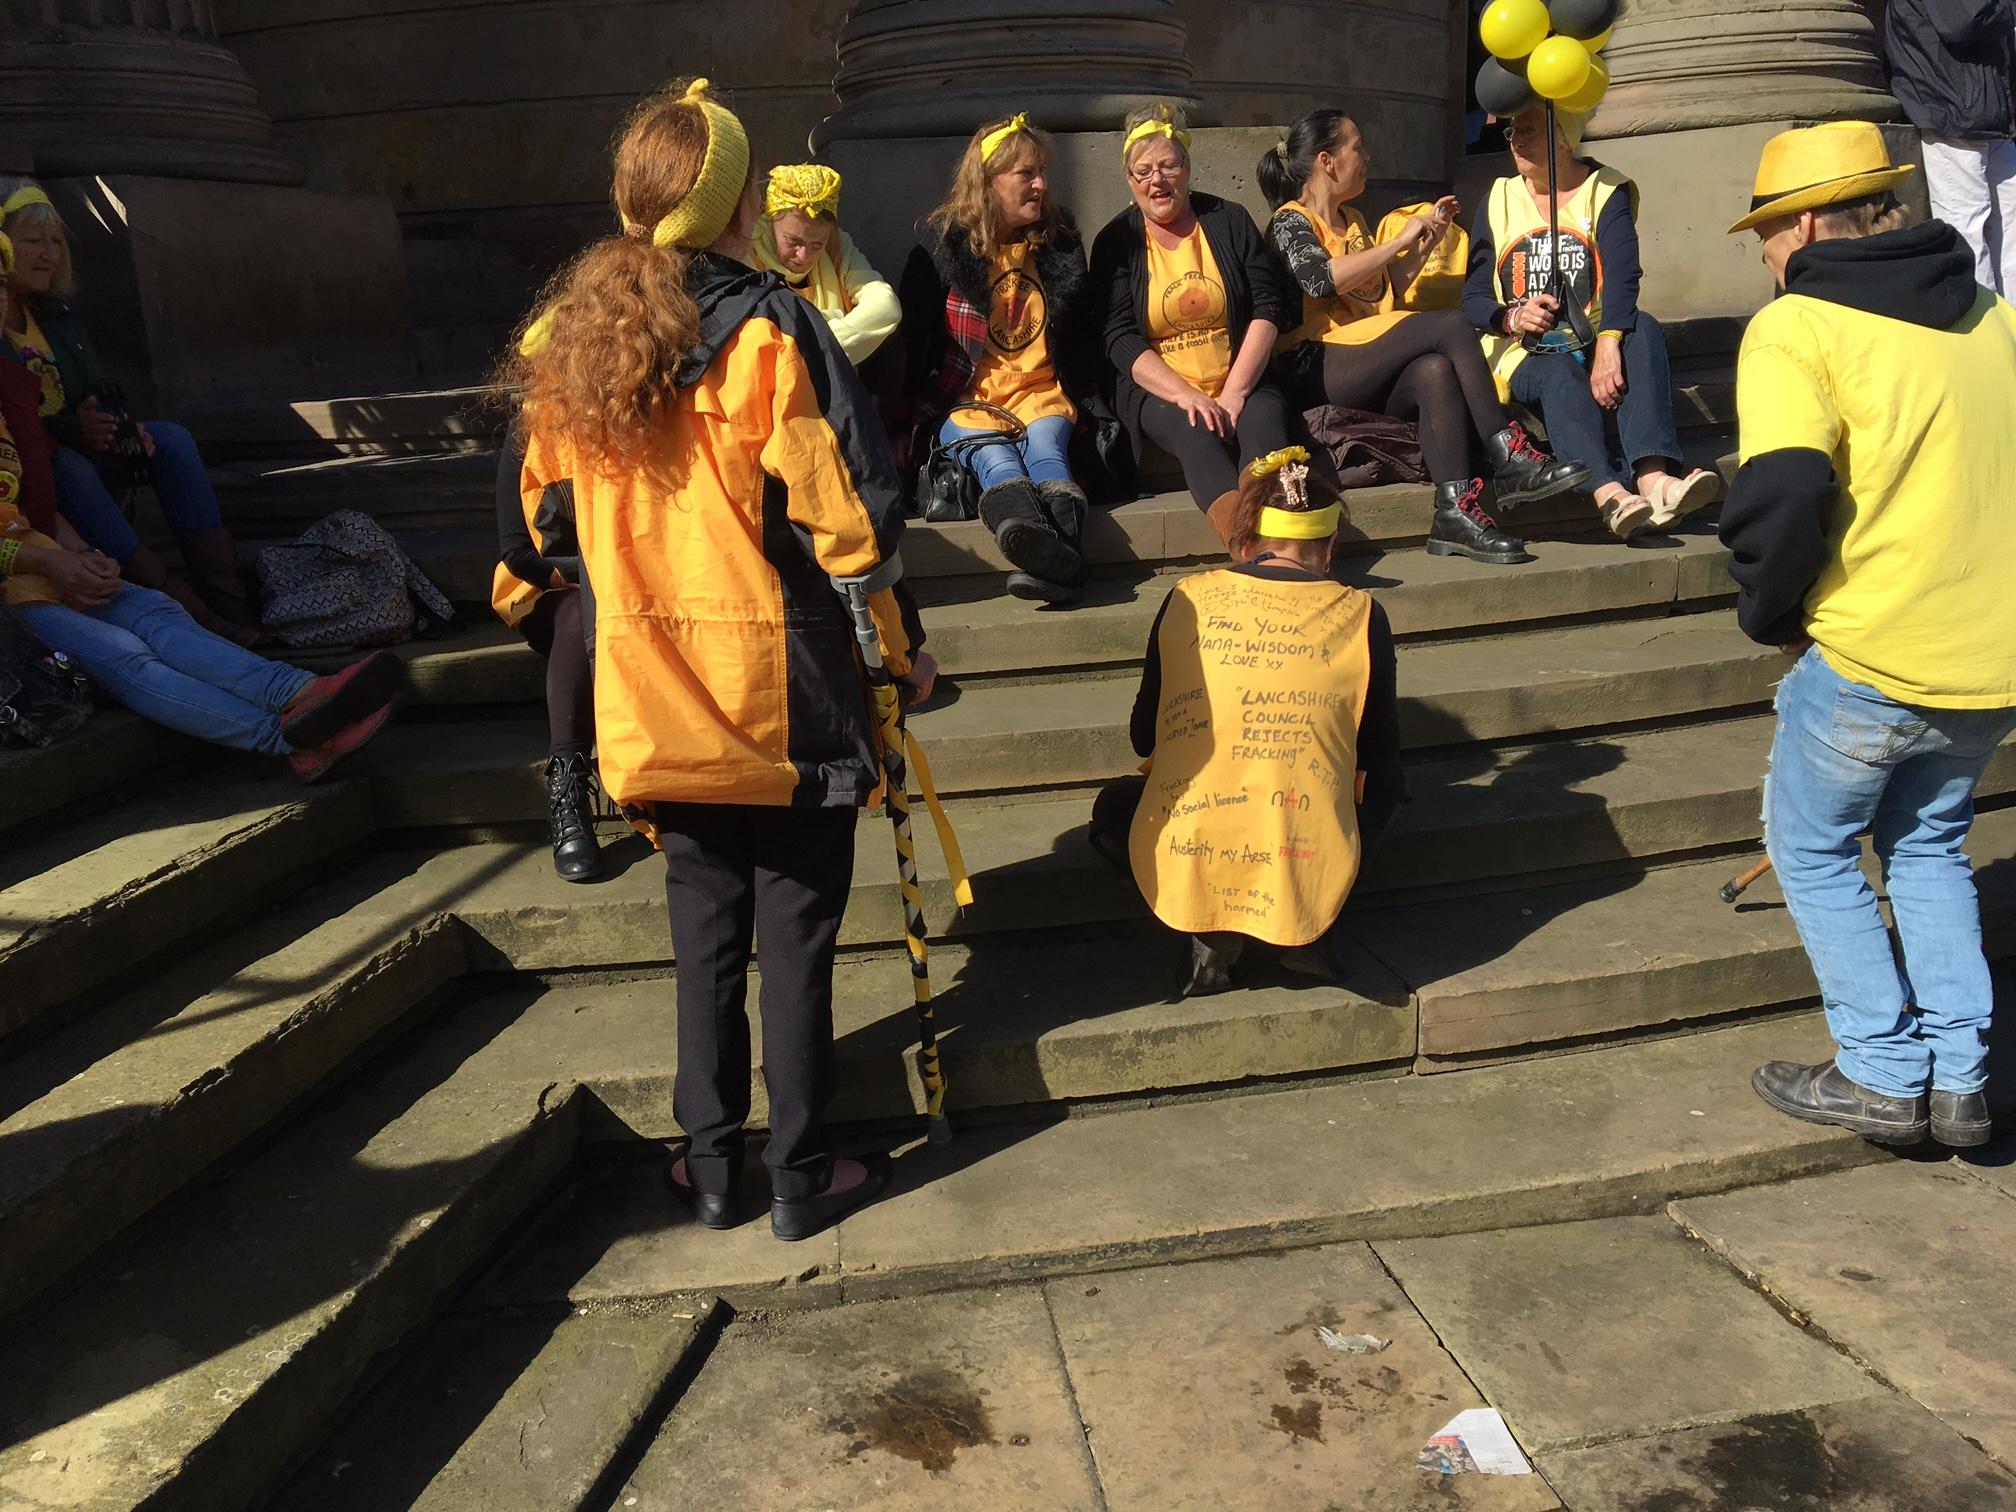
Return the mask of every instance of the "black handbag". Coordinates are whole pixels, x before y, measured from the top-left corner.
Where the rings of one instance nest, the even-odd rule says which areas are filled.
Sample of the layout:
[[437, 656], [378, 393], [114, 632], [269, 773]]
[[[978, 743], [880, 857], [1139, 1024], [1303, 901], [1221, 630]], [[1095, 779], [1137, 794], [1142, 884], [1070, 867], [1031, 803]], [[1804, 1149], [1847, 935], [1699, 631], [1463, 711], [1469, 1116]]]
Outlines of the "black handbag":
[[918, 513], [926, 522], [941, 523], [978, 519], [979, 482], [971, 464], [974, 454], [991, 445], [1019, 445], [1026, 436], [1026, 426], [1009, 411], [984, 402], [966, 401], [956, 406], [960, 410], [977, 410], [999, 420], [1007, 429], [945, 441], [935, 439], [918, 474], [913, 497]]
[[45, 747], [85, 723], [94, 706], [88, 679], [68, 657], [45, 646], [14, 610], [0, 604], [0, 748], [14, 746]]
[[1130, 434], [1103, 398], [1092, 398], [1081, 405], [1082, 416], [1072, 438], [1070, 457], [1073, 473], [1083, 485], [1090, 501], [1106, 507], [1132, 501], [1139, 493], [1139, 469]]

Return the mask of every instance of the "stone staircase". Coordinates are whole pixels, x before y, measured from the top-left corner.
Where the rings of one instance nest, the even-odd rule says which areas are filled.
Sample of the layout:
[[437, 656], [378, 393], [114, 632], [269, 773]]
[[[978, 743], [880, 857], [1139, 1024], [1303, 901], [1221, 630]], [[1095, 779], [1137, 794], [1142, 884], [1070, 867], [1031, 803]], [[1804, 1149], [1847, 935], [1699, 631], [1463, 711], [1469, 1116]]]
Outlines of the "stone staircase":
[[[1626, 548], [1569, 503], [1520, 526], [1541, 536], [1524, 567], [1484, 567], [1419, 551], [1425, 489], [1374, 490], [1352, 497], [1351, 577], [1385, 604], [1398, 639], [1412, 800], [1371, 865], [1349, 912], [1350, 979], [1333, 988], [1266, 973], [1222, 997], [1172, 1002], [1177, 950], [1082, 829], [1096, 784], [1135, 765], [1124, 728], [1149, 621], [1174, 575], [1209, 565], [1215, 541], [1187, 498], [1158, 494], [1099, 517], [1087, 535], [1097, 581], [1083, 608], [1055, 613], [1006, 599], [1003, 562], [977, 524], [913, 528], [904, 553], [944, 670], [941, 693], [914, 716], [973, 868], [977, 901], [956, 914], [935, 844], [920, 828], [927, 912], [954, 1117], [962, 1127], [943, 1181], [920, 1177], [860, 1222], [793, 1251], [751, 1228], [707, 1249], [679, 1229], [645, 1290], [703, 1299], [679, 1310], [688, 1341], [723, 1296], [786, 1305], [1382, 1233], [1643, 1209], [1631, 1206], [1863, 1158], [1858, 1142], [1745, 1111], [1747, 1062], [1788, 1035], [1810, 1051], [1812, 977], [1767, 882], [1740, 909], [1715, 887], [1756, 853], [1769, 700], [1782, 660], [1736, 633], [1711, 527]], [[544, 851], [538, 765], [545, 748], [538, 659], [472, 608], [467, 629], [406, 647], [413, 697], [396, 728], [329, 789], [299, 790], [268, 764], [192, 746], [127, 715], [47, 752], [0, 757], [0, 1507], [233, 1511], [267, 1505], [292, 1476], [341, 1476], [347, 1430], [310, 1460], [382, 1375], [407, 1400], [455, 1337], [492, 1336], [515, 1371], [582, 1358], [511, 1288], [544, 1265], [538, 1303], [601, 1349], [577, 1293], [581, 1198], [550, 1205], [575, 1174], [673, 1136], [671, 980], [656, 858], [635, 837], [609, 832], [619, 874], [590, 887], [557, 882]], [[908, 996], [887, 820], [865, 815], [836, 997], [843, 1088], [836, 1115], [893, 1137], [916, 1128]], [[1071, 1197], [1159, 1159], [1196, 1176], [1189, 1140], [1227, 1141], [1261, 1164], [1284, 1128], [1401, 1149], [1503, 1103], [1501, 1122], [1462, 1170], [1399, 1157], [1391, 1180], [1211, 1209], [1180, 1192], [1072, 1228]], [[356, 491], [382, 505], [439, 580], [464, 602], [488, 597], [489, 549], [477, 520], [492, 461], [481, 451], [325, 462], [260, 515], [269, 523]], [[1992, 766], [1974, 847], [1995, 952], [2016, 927], [2016, 754]], [[676, 1377], [683, 1343], [610, 1373], [611, 1422], [635, 1423]], [[449, 1476], [529, 1386], [452, 1411], [434, 1468]], [[663, 1227], [655, 1166], [629, 1162], [623, 1224]], [[391, 1506], [297, 1478], [278, 1506]], [[602, 1507], [600, 1470], [517, 1505]]]

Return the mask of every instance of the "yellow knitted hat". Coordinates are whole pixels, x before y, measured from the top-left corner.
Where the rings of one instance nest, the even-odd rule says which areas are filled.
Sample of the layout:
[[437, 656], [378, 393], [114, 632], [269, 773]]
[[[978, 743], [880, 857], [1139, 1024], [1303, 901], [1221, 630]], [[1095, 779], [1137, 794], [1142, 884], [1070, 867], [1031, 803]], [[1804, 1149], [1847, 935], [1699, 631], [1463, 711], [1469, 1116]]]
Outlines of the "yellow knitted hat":
[[796, 210], [816, 219], [822, 216], [838, 219], [841, 176], [837, 171], [823, 164], [793, 164], [774, 167], [770, 172], [766, 188], [765, 207], [767, 215], [773, 218], [787, 211]]
[[[744, 126], [732, 112], [708, 99], [709, 81], [699, 77], [684, 91], [683, 101], [697, 106], [706, 118], [709, 138], [701, 169], [688, 193], [652, 228], [651, 239], [654, 246], [700, 250], [712, 245], [728, 227], [736, 211], [749, 176], [750, 150]], [[640, 229], [625, 218], [626, 232]]]

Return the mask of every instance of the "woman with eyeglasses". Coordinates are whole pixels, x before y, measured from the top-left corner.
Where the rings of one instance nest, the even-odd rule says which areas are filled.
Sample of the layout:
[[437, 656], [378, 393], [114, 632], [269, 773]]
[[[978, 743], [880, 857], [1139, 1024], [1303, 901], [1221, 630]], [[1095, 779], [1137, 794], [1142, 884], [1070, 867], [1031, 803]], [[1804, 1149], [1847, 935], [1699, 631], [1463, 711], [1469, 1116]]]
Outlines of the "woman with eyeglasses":
[[1104, 338], [1107, 355], [1117, 373], [1117, 409], [1140, 451], [1144, 438], [1177, 458], [1197, 505], [1220, 519], [1236, 495], [1240, 465], [1290, 444], [1291, 407], [1270, 366], [1275, 339], [1299, 317], [1299, 299], [1251, 217], [1239, 204], [1191, 189], [1190, 133], [1180, 112], [1165, 103], [1130, 113], [1124, 127], [1123, 162], [1133, 202], [1108, 223], [1093, 242], [1092, 281], [1105, 302]]

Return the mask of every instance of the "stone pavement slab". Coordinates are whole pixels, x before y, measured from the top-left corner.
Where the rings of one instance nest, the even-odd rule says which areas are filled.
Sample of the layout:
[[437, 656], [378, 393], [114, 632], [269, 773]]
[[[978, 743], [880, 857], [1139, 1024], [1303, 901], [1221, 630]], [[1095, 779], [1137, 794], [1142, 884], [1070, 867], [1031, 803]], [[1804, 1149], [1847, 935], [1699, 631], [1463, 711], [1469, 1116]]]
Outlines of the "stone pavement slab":
[[[1540, 1476], [1433, 1475], [1415, 1467], [1417, 1450], [1458, 1412], [1483, 1404], [1475, 1389], [1363, 1244], [1052, 1281], [1046, 1287], [1071, 1381], [1111, 1512], [1204, 1512], [1239, 1506], [1405, 1512], [1429, 1508], [1543, 1509], [1561, 1506]], [[1388, 1339], [1384, 1350], [1355, 1356], [1325, 1344], [1318, 1328]]]
[[1044, 1301], [1033, 1287], [739, 1320], [723, 1338], [612, 1505], [627, 1512], [799, 1512], [805, 1508], [885, 1512], [934, 1512], [954, 1508], [1088, 1512], [1102, 1505]]
[[1872, 1368], [2006, 1464], [2016, 1462], [2016, 1211], [2016, 1201], [1951, 1165], [1894, 1159], [1861, 1171], [1674, 1204], [1677, 1221]]
[[1826, 1344], [1803, 1333], [1660, 1217], [1644, 1216], [1377, 1244], [1378, 1253], [1439, 1336], [1531, 1450], [1854, 1399], [1880, 1392], [1883, 1387]]

